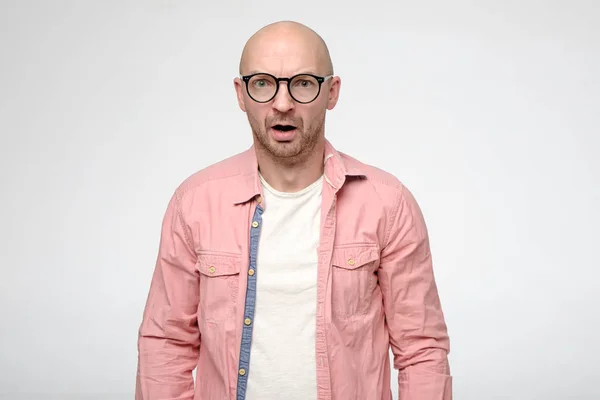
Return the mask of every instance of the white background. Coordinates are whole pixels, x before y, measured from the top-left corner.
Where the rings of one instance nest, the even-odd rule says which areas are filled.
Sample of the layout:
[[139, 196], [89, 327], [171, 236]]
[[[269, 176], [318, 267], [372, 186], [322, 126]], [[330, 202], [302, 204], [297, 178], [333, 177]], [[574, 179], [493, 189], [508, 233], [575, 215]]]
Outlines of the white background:
[[162, 216], [173, 189], [192, 172], [247, 148], [252, 143], [246, 117], [238, 108], [232, 83], [244, 41], [263, 25], [281, 19], [295, 19], [316, 29], [329, 44], [337, 74], [342, 78], [341, 100], [329, 117], [325, 133], [338, 149], [394, 173], [413, 191], [423, 209], [430, 230], [437, 279], [451, 338], [455, 400], [536, 399], [600, 399], [599, 339], [600, 199], [600, 3], [596, 1], [452, 1], [286, 2], [118, 1], [1, 1], [0, 12], [0, 221], [0, 399], [133, 399], [137, 332], [155, 260]]

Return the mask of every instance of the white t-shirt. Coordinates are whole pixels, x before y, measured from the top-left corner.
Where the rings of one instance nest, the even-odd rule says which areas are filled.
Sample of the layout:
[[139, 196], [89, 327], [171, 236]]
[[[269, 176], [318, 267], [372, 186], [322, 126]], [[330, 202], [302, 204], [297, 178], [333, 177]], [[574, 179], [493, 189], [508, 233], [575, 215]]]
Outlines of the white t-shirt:
[[317, 395], [315, 348], [317, 291], [317, 270], [322, 188], [323, 177], [301, 191], [293, 193], [283, 193], [274, 189], [261, 177], [263, 186], [265, 210], [262, 216], [262, 225], [257, 256], [257, 289], [246, 400], [315, 400]]

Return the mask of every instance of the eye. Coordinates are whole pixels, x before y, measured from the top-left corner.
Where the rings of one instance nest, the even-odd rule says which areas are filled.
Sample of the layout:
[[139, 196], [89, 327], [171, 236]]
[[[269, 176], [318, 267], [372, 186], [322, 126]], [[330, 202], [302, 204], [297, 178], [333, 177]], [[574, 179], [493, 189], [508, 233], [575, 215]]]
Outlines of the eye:
[[311, 86], [312, 84], [312, 82], [308, 80], [304, 79], [302, 79], [296, 82], [298, 86], [305, 88], [307, 88]]
[[250, 82], [250, 86], [256, 89], [263, 89], [272, 87], [274, 83], [272, 78], [268, 76], [262, 75], [258, 75], [251, 78]]
[[259, 87], [264, 87], [268, 85], [268, 82], [266, 80], [262, 79], [258, 80], [257, 79], [254, 83], [254, 86]]

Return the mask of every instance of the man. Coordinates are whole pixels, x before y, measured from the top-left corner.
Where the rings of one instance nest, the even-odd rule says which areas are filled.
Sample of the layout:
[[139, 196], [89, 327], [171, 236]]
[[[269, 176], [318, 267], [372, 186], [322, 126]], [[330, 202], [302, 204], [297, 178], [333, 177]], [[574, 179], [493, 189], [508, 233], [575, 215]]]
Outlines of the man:
[[[449, 341], [434, 278], [427, 231], [420, 209], [410, 192], [393, 176], [337, 151], [324, 136], [325, 113], [337, 104], [341, 81], [334, 73], [327, 46], [315, 32], [299, 23], [281, 22], [266, 26], [248, 40], [240, 61], [240, 77], [233, 80], [239, 105], [249, 120], [255, 144], [248, 150], [202, 170], [182, 182], [171, 199], [163, 223], [159, 253], [139, 334], [139, 358], [136, 400], [185, 399], [290, 400], [294, 399], [371, 400], [391, 399], [389, 349], [393, 352], [395, 368], [399, 370], [399, 391], [401, 400], [451, 400], [451, 378], [447, 359]], [[191, 375], [197, 367], [195, 385]]]

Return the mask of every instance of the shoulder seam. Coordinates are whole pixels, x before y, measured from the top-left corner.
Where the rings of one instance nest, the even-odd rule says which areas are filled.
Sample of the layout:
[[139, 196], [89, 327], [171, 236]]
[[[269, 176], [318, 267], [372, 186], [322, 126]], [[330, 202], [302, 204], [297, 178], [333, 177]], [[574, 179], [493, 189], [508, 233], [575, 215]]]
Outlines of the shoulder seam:
[[403, 192], [404, 185], [401, 185], [398, 187], [394, 185], [397, 190], [396, 194], [393, 209], [389, 216], [384, 240], [384, 248], [386, 248], [389, 244], [391, 232], [398, 215], [404, 195]]
[[233, 174], [224, 176], [214, 177], [210, 176], [192, 184], [190, 181], [191, 177], [185, 180], [177, 189], [178, 194], [181, 198], [189, 191], [199, 187], [209, 182], [214, 181], [231, 178], [243, 175], [239, 172]]
[[176, 207], [175, 207], [179, 222], [181, 226], [185, 239], [188, 248], [190, 252], [195, 253], [194, 246], [185, 224], [183, 214], [181, 208], [181, 196], [184, 194], [177, 190], [175, 192], [175, 197]]

